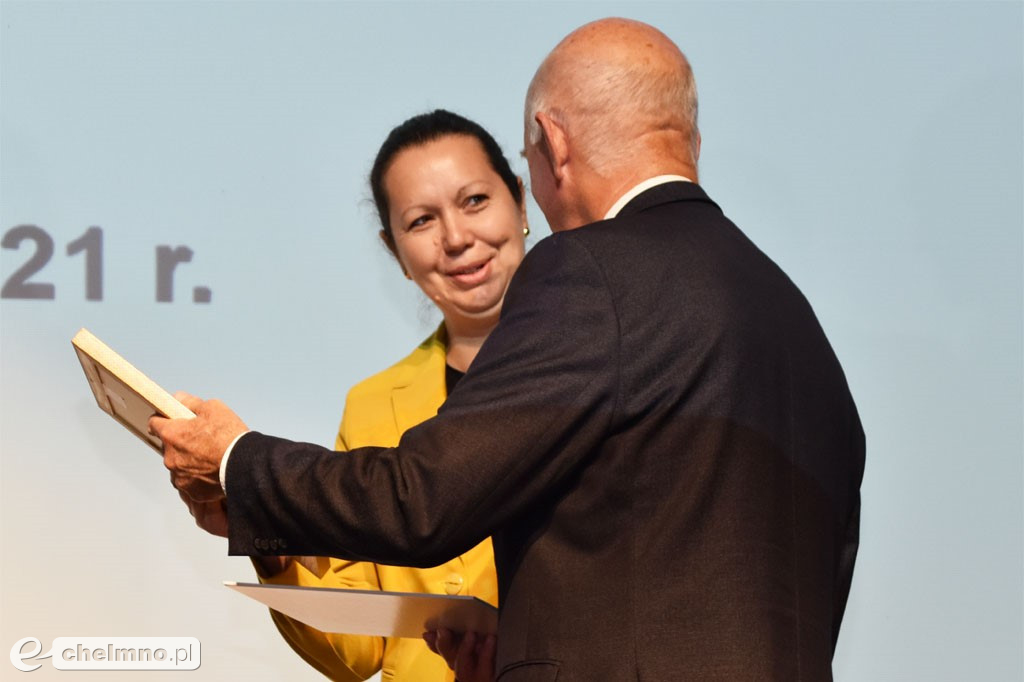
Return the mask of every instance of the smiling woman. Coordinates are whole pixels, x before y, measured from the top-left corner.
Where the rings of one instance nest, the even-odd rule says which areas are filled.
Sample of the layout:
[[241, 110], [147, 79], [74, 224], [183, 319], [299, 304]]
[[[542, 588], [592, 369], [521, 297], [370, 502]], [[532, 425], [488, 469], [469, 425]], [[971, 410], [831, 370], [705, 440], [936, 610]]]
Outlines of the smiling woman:
[[465, 372], [483, 340], [496, 324], [505, 290], [524, 254], [524, 235], [528, 232], [522, 181], [513, 174], [494, 140], [482, 129], [476, 130], [452, 113], [439, 111], [410, 120], [395, 130], [409, 133], [443, 122], [448, 130], [456, 130], [391, 152], [391, 135], [381, 150], [370, 178], [382, 224], [381, 237], [400, 263], [403, 271], [443, 312], [449, 344], [448, 365]]
[[[522, 180], [513, 173], [494, 138], [475, 122], [440, 109], [408, 120], [391, 131], [378, 153], [369, 179], [381, 224], [380, 236], [406, 275], [440, 308], [444, 319], [439, 329], [399, 363], [358, 384], [349, 392], [336, 444], [338, 451], [367, 446], [396, 446], [403, 432], [434, 415], [498, 321], [506, 289], [524, 254], [527, 228]], [[261, 557], [256, 564], [263, 583], [470, 595], [497, 604], [497, 586], [490, 539], [435, 569], [416, 569], [317, 557], [287, 558]], [[274, 622], [293, 649], [313, 666], [334, 680], [363, 680], [380, 670], [383, 680], [454, 680], [454, 673], [421, 640], [326, 634], [272, 611]]]
[[[389, 201], [389, 230], [380, 232], [408, 276], [443, 311], [450, 347], [459, 348], [466, 342], [477, 348], [475, 341], [486, 337], [495, 324], [508, 283], [524, 255], [524, 228], [526, 220], [521, 184], [517, 184], [518, 198], [514, 197], [493, 168], [478, 138], [461, 134], [447, 136], [400, 152], [393, 160], [383, 180]], [[461, 351], [448, 359], [454, 368], [465, 371], [472, 357]]]

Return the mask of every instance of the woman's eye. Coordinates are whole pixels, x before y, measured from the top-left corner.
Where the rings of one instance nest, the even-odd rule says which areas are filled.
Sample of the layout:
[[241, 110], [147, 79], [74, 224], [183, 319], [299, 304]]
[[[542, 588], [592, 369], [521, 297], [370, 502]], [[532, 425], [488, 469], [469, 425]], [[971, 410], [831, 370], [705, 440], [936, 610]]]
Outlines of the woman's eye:
[[411, 230], [420, 227], [424, 226], [429, 221], [430, 217], [429, 215], [423, 215], [410, 222], [408, 229]]
[[488, 196], [484, 194], [476, 194], [468, 197], [466, 201], [466, 205], [470, 207], [477, 207], [482, 205], [488, 200]]

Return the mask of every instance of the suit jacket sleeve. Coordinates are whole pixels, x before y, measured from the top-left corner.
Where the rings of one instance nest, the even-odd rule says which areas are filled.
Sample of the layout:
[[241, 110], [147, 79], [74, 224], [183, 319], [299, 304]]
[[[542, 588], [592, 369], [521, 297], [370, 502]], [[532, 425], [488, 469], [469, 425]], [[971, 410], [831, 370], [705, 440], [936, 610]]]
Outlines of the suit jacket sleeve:
[[[357, 682], [368, 678], [381, 669], [384, 650], [384, 638], [375, 637], [326, 633], [271, 609], [271, 616], [279, 632], [292, 649], [310, 665], [332, 680], [339, 682]], [[260, 582], [279, 585], [374, 590], [381, 589], [374, 565], [369, 563], [347, 561], [320, 556], [317, 560], [320, 570], [315, 573], [293, 560], [285, 571], [268, 578], [260, 577]], [[348, 449], [344, 436], [348, 411], [346, 401], [346, 408], [336, 439], [336, 450], [343, 451]]]
[[465, 551], [544, 497], [557, 495], [587, 462], [613, 424], [619, 377], [619, 336], [615, 306], [600, 269], [586, 248], [564, 232], [538, 243], [521, 265], [507, 292], [502, 320], [436, 418], [407, 431], [396, 448], [359, 448], [340, 458], [317, 446], [251, 433], [238, 440], [227, 468], [227, 495], [231, 554], [317, 554], [405, 565], [432, 566]]

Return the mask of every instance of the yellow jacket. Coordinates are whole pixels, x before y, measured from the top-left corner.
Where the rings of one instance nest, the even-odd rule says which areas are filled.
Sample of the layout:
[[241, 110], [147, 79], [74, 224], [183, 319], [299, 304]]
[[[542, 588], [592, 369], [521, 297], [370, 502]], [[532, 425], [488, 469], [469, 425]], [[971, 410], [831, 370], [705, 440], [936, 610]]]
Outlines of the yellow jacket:
[[[443, 325], [400, 362], [354, 386], [348, 394], [335, 448], [342, 451], [365, 446], [396, 446], [404, 431], [435, 415], [446, 396], [445, 373], [446, 337]], [[344, 681], [364, 680], [381, 669], [382, 680], [453, 681], [454, 676], [441, 657], [431, 653], [421, 639], [386, 638], [325, 633], [271, 610], [272, 618], [289, 645], [311, 665], [332, 679]], [[487, 539], [466, 553], [438, 567], [423, 569], [319, 558], [316, 573], [292, 561], [286, 571], [261, 581], [274, 584], [472, 595], [497, 606], [497, 585], [491, 541]]]

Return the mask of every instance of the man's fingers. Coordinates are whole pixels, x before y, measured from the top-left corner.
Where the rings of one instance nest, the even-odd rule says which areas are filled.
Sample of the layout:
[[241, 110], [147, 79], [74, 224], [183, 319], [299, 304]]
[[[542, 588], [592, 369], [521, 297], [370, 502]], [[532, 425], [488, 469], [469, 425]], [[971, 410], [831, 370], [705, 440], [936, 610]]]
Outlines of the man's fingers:
[[179, 391], [174, 394], [175, 399], [189, 409], [195, 412], [198, 407], [204, 401], [195, 396], [183, 391]]
[[436, 645], [437, 643], [437, 631], [428, 631], [423, 633], [422, 637], [430, 650], [437, 655], [439, 653]]
[[[203, 404], [203, 400], [184, 391], [179, 391], [174, 394], [175, 399], [193, 412], [197, 411], [199, 407]], [[148, 422], [148, 426], [149, 432], [164, 440], [162, 432], [172, 420], [168, 418], [158, 415], [153, 415]]]
[[456, 679], [471, 682], [485, 681], [489, 682], [493, 680], [496, 646], [496, 639], [494, 635], [484, 636], [472, 631], [462, 634], [441, 628], [436, 631], [425, 632], [422, 637], [430, 650], [441, 656], [456, 675]]
[[496, 645], [497, 639], [495, 635], [491, 634], [485, 638], [478, 652], [478, 659], [477, 664], [479, 670], [493, 677], [496, 660]]
[[437, 633], [436, 643], [438, 652], [444, 659], [450, 669], [455, 670], [455, 664], [460, 642], [455, 633], [445, 628], [440, 628]]
[[465, 677], [471, 678], [475, 676], [476, 660], [475, 652], [476, 648], [477, 637], [475, 632], [470, 631], [463, 634], [459, 644], [453, 668], [456, 674], [456, 678]]
[[[181, 500], [185, 503], [189, 510], [191, 515], [196, 519], [196, 511], [195, 504], [189, 496], [184, 492], [178, 489], [177, 491]], [[174, 483], [174, 476], [172, 472], [171, 476], [172, 486]]]
[[169, 421], [168, 419], [158, 415], [153, 415], [148, 421], [148, 429], [151, 434], [161, 437], [160, 434], [165, 425]]
[[[213, 502], [224, 497], [223, 491], [220, 487], [219, 479], [208, 476], [176, 471], [168, 465], [171, 471], [171, 483], [178, 490], [180, 495], [187, 496], [186, 504], [195, 503]], [[168, 456], [165, 456], [165, 467], [168, 463]]]
[[474, 651], [476, 643], [476, 632], [470, 631], [463, 635], [458, 648], [458, 653], [459, 657], [465, 657], [471, 655]]
[[484, 638], [478, 648], [478, 655], [481, 660], [482, 661], [489, 657], [493, 657], [496, 651], [496, 636], [492, 634]]

